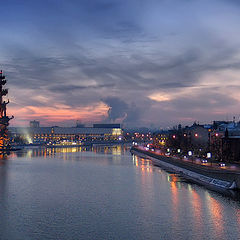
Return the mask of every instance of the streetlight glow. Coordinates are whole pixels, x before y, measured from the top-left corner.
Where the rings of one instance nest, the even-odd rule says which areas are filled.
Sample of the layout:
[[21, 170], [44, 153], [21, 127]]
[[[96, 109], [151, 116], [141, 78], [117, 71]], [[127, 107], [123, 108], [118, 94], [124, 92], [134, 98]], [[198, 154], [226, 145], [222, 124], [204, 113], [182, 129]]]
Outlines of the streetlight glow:
[[192, 156], [192, 151], [188, 151], [188, 155], [191, 156]]

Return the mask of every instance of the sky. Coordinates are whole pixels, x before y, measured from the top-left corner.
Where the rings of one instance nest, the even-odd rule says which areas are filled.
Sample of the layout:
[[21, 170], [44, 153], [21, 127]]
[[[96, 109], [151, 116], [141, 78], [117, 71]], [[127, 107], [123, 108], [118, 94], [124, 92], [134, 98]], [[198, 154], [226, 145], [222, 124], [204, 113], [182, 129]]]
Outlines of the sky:
[[0, 0], [1, 15], [0, 26], [0, 67], [8, 78], [9, 97], [8, 113], [15, 116], [10, 125], [19, 126], [28, 125], [29, 120], [39, 120], [42, 126], [74, 126], [77, 120], [85, 124], [96, 123], [119, 122], [128, 127], [141, 126], [163, 128], [170, 127], [179, 123], [188, 125], [194, 122], [209, 123], [215, 120], [232, 120], [234, 115], [239, 120], [240, 112], [240, 3], [236, 0], [88, 0], [44, 0], [40, 1], [26, 0]]

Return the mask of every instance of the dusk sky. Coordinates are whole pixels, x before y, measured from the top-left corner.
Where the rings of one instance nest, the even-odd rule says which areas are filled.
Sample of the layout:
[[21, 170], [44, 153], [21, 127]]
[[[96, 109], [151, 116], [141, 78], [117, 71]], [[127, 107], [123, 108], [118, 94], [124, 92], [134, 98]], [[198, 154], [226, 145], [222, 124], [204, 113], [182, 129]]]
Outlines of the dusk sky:
[[0, 0], [1, 15], [0, 26], [0, 67], [7, 76], [9, 92], [8, 96], [11, 102], [8, 109], [9, 115], [14, 115], [15, 119], [11, 121], [12, 125], [27, 125], [30, 120], [40, 120], [41, 125], [73, 126], [78, 119], [83, 123], [100, 122], [122, 122], [127, 126], [141, 126], [168, 127], [179, 123], [190, 124], [196, 121], [206, 123], [216, 120], [230, 120], [235, 116], [239, 120], [240, 110], [240, 2], [236, 0], [102, 0], [10, 0], [6, 1]]

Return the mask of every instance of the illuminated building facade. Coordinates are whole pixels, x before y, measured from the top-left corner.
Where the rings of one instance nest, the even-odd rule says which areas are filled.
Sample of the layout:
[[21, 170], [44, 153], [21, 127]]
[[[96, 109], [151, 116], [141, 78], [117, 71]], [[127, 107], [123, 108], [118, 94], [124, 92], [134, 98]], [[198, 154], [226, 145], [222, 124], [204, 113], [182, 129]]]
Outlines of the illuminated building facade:
[[211, 151], [217, 160], [229, 162], [239, 162], [240, 160], [240, 122], [230, 121], [215, 121], [214, 124], [215, 129], [211, 132], [210, 141]]
[[[204, 157], [211, 158], [218, 161], [231, 162], [240, 162], [240, 122], [230, 121], [214, 121], [212, 125], [211, 124], [201, 125], [194, 123], [192, 126], [183, 128], [177, 128], [166, 131], [156, 132], [153, 137], [153, 144], [154, 148], [162, 150], [164, 152], [170, 152], [174, 154], [187, 155], [191, 152], [191, 156], [192, 155], [199, 157]], [[210, 157], [207, 157], [210, 152]]]
[[58, 144], [62, 145], [81, 144], [95, 142], [102, 142], [117, 141], [121, 140], [121, 136], [124, 134], [121, 128], [112, 128], [82, 127], [40, 127], [10, 127], [11, 134], [13, 139], [19, 137], [25, 140], [26, 143], [47, 144], [54, 145], [58, 145]]
[[165, 146], [169, 136], [169, 132], [167, 131], [160, 131], [162, 132], [155, 133], [153, 137], [153, 144], [155, 148], [161, 148]]
[[179, 124], [178, 128], [172, 129], [167, 131], [163, 131], [155, 133], [153, 139], [153, 144], [155, 148], [158, 148], [164, 150], [171, 149], [173, 153], [174, 152], [179, 152], [186, 154], [189, 150], [193, 151], [197, 155], [205, 153], [208, 150], [209, 146], [211, 127], [210, 125], [201, 125], [194, 123], [193, 125], [189, 127], [187, 126], [183, 128]]

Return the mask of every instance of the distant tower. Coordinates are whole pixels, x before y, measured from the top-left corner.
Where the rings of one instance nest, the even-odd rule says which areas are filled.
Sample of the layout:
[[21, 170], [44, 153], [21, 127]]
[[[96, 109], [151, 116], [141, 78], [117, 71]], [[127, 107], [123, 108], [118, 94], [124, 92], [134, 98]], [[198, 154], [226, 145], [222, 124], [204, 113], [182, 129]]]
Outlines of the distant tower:
[[3, 74], [2, 70], [0, 70], [0, 151], [5, 150], [8, 148], [9, 148], [9, 139], [7, 127], [9, 125], [9, 121], [13, 118], [13, 116], [9, 118], [7, 115], [7, 104], [9, 103], [9, 99], [7, 102], [2, 98], [8, 94], [8, 89], [4, 89], [3, 87], [6, 83], [7, 82], [4, 75]]
[[77, 120], [76, 123], [76, 127], [79, 128], [84, 128], [85, 126], [86, 125], [82, 124], [80, 120]]
[[35, 120], [31, 121], [30, 122], [29, 125], [30, 123], [30, 128], [39, 128], [40, 126], [40, 122]]

